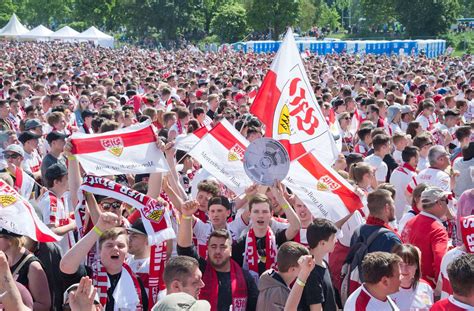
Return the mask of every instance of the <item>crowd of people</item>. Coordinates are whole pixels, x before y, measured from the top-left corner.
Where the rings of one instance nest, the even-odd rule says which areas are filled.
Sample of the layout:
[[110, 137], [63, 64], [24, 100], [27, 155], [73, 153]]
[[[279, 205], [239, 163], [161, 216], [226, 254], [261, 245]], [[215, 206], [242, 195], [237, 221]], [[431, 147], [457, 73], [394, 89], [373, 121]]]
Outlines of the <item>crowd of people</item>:
[[[271, 187], [254, 184], [243, 193], [233, 193], [214, 177], [200, 178], [201, 164], [175, 145], [176, 138], [217, 124], [225, 118], [250, 142], [265, 136], [265, 125], [248, 111], [275, 55], [234, 52], [203, 53], [196, 50], [158, 51], [135, 48], [107, 49], [86, 44], [15, 42], [0, 42], [0, 178], [32, 203], [41, 220], [56, 234], [64, 237], [58, 242], [39, 242], [0, 227], [0, 300], [5, 310], [341, 310], [474, 310], [474, 60], [473, 56], [428, 58], [414, 55], [356, 55], [348, 54], [308, 55], [303, 60], [319, 106], [328, 123], [335, 122], [339, 131], [333, 137], [341, 142], [341, 154], [331, 167], [352, 185], [365, 206], [340, 220], [314, 217], [309, 206], [278, 181]], [[77, 131], [91, 135], [117, 130], [150, 120], [156, 132], [156, 144], [160, 147], [171, 170], [166, 173], [108, 175], [110, 179], [158, 200], [167, 208], [177, 238], [149, 246], [145, 224], [131, 206], [115, 198], [84, 193], [87, 217], [85, 233], [79, 236], [73, 211], [83, 197], [78, 194], [84, 172], [75, 154], [69, 137]], [[150, 276], [151, 267], [161, 266], [158, 280]]]

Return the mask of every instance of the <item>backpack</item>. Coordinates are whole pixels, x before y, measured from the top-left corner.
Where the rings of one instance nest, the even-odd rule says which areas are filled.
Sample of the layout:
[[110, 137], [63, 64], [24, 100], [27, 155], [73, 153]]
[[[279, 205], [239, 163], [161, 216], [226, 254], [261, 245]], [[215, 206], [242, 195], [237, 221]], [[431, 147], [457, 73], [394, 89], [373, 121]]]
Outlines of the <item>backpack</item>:
[[351, 288], [354, 282], [363, 283], [363, 275], [360, 273], [361, 269], [362, 261], [367, 253], [370, 245], [382, 234], [390, 232], [390, 230], [384, 227], [380, 227], [372, 233], [366, 238], [360, 235], [361, 226], [359, 226], [354, 233], [358, 237], [358, 241], [353, 245], [351, 247], [342, 267], [341, 274], [342, 283], [341, 284], [341, 299], [344, 306], [346, 301], [355, 288]]

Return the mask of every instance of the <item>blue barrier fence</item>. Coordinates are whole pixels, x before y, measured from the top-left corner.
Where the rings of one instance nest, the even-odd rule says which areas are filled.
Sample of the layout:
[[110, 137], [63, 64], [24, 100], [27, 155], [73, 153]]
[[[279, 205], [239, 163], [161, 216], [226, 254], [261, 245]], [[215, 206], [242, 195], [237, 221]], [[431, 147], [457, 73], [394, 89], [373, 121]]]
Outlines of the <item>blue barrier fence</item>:
[[[429, 57], [435, 57], [445, 52], [446, 48], [446, 40], [431, 39], [433, 40], [398, 40], [388, 41], [366, 40], [344, 41], [318, 41], [314, 40], [296, 41], [298, 47], [301, 53], [308, 50], [312, 53], [319, 55], [323, 55], [333, 53], [340, 53], [344, 52], [361, 54], [368, 53], [379, 55], [386, 54], [410, 54], [414, 53], [416, 55], [422, 51]], [[247, 52], [264, 53], [276, 52], [282, 41], [249, 41], [247, 42], [238, 42], [231, 45], [234, 50]]]

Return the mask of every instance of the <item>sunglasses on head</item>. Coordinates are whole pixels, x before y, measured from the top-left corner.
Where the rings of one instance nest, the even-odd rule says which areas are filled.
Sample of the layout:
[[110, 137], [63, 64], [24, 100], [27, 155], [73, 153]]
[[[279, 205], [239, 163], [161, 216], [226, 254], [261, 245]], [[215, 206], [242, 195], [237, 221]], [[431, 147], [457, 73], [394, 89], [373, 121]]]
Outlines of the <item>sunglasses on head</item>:
[[5, 154], [5, 158], [7, 159], [10, 158], [15, 159], [21, 156], [20, 154], [14, 153], [12, 154]]
[[115, 209], [119, 209], [121, 206], [122, 205], [121, 202], [117, 201], [115, 201], [110, 203], [108, 202], [102, 203], [101, 205], [104, 210], [110, 210], [111, 208]]

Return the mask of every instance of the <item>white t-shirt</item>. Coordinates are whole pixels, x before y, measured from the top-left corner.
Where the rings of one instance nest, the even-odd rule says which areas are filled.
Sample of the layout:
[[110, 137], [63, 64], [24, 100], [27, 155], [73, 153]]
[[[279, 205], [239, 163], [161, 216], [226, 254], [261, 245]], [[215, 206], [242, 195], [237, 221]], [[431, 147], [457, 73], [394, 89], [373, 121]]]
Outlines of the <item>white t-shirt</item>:
[[420, 114], [415, 120], [415, 121], [419, 122], [423, 130], [430, 130], [432, 126], [430, 120], [426, 117], [424, 115]]
[[365, 288], [364, 285], [362, 285], [350, 295], [346, 302], [344, 306], [344, 310], [351, 311], [357, 310], [394, 311], [398, 311], [400, 310], [390, 297], [389, 297], [384, 301], [379, 300], [371, 295]]
[[402, 155], [402, 151], [398, 150], [394, 150], [393, 155], [392, 155], [394, 159], [397, 163], [398, 165], [402, 165], [403, 163]]
[[451, 191], [450, 186], [450, 176], [445, 172], [439, 169], [428, 167], [427, 169], [423, 170], [416, 176], [411, 180], [406, 189], [411, 193], [416, 186], [421, 183], [425, 183], [429, 186], [435, 186], [440, 188], [444, 191]]
[[41, 158], [37, 151], [33, 150], [34, 151], [30, 154], [26, 152], [24, 152], [24, 159], [22, 163], [22, 167], [25, 172], [34, 173], [40, 171], [41, 165]]
[[394, 170], [391, 175], [389, 181], [394, 187], [396, 191], [395, 200], [395, 206], [396, 216], [397, 220], [400, 220], [404, 214], [409, 208], [410, 204], [405, 195], [406, 185], [411, 182], [413, 177], [416, 176], [416, 173], [409, 169], [403, 166], [400, 166]]
[[433, 290], [429, 284], [423, 280], [420, 280], [417, 285], [415, 289], [409, 288], [407, 289], [400, 287], [400, 289], [397, 293], [390, 295], [390, 296], [395, 303], [402, 311], [419, 310], [428, 310], [434, 304]]
[[365, 162], [367, 163], [375, 169], [375, 176], [377, 181], [380, 182], [385, 182], [388, 171], [388, 167], [381, 157], [377, 155], [373, 154], [365, 158]]
[[403, 230], [405, 226], [409, 220], [416, 216], [413, 212], [407, 211], [409, 212], [404, 213], [404, 214], [400, 220], [399, 219], [398, 226], [398, 232], [403, 232]]

